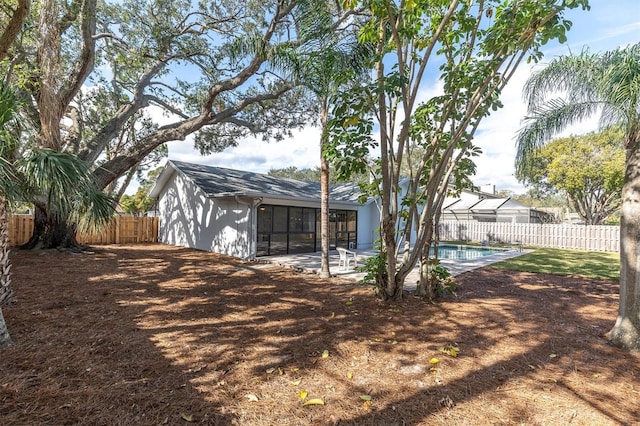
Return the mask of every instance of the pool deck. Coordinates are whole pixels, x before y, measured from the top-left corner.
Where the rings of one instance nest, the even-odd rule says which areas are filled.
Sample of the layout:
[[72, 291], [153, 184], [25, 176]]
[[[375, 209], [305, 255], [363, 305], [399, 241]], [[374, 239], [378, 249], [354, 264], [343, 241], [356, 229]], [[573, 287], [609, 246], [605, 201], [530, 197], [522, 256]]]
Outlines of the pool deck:
[[[532, 251], [519, 248], [513, 248], [497, 252], [494, 254], [483, 256], [470, 260], [440, 259], [441, 264], [447, 268], [453, 277], [506, 259], [514, 258]], [[266, 262], [292, 268], [301, 272], [312, 273], [319, 273], [321, 262], [321, 252], [295, 254], [260, 257], [260, 260]], [[333, 276], [349, 279], [355, 281], [359, 281], [364, 277], [365, 273], [356, 271], [352, 268], [346, 269], [338, 267], [339, 257], [337, 251], [333, 250], [330, 253], [330, 271]], [[416, 267], [410, 272], [405, 281], [405, 290], [410, 291], [414, 290], [418, 281], [419, 275], [419, 268], [417, 264]], [[363, 260], [376, 254], [373, 249], [357, 251], [357, 258], [359, 266], [363, 265]]]

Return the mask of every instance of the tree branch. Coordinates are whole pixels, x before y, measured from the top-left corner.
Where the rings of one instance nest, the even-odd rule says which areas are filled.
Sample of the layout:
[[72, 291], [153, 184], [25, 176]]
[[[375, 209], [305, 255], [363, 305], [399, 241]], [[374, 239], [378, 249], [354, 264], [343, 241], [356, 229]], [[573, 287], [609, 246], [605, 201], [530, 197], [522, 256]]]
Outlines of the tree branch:
[[100, 188], [104, 188], [112, 181], [119, 178], [123, 173], [150, 153], [160, 145], [170, 141], [184, 140], [189, 135], [201, 129], [205, 126], [226, 123], [232, 123], [238, 125], [247, 125], [248, 129], [252, 130], [252, 126], [243, 120], [236, 118], [236, 114], [249, 106], [263, 101], [277, 99], [293, 87], [284, 85], [274, 92], [267, 93], [242, 100], [232, 108], [227, 109], [213, 117], [200, 115], [196, 117], [167, 125], [160, 128], [155, 132], [147, 137], [142, 139], [136, 150], [116, 157], [106, 162], [93, 172]]
[[80, 55], [76, 63], [74, 71], [70, 77], [70, 84], [63, 86], [67, 88], [60, 91], [61, 102], [65, 105], [69, 105], [82, 86], [90, 72], [93, 70], [95, 59], [95, 42], [94, 35], [96, 31], [96, 0], [84, 0], [82, 5], [80, 29], [82, 40], [82, 45]]
[[30, 0], [18, 0], [17, 6], [4, 30], [0, 36], [0, 60], [1, 60], [8, 56], [9, 49], [19, 34], [30, 8]]
[[151, 95], [145, 95], [145, 102], [143, 103], [147, 104], [153, 103], [157, 104], [164, 108], [170, 112], [180, 117], [185, 120], [191, 117], [187, 115], [181, 111], [177, 108], [172, 106], [168, 103], [161, 99], [155, 96]]

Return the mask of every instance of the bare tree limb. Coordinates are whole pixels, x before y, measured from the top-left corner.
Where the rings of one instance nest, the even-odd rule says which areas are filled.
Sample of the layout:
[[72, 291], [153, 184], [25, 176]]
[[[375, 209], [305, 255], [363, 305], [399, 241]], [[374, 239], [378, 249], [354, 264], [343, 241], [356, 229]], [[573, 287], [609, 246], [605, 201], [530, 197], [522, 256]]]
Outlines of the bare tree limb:
[[30, 7], [30, 0], [18, 0], [18, 4], [6, 27], [0, 36], [0, 60], [7, 58], [10, 47], [16, 39], [28, 14]]

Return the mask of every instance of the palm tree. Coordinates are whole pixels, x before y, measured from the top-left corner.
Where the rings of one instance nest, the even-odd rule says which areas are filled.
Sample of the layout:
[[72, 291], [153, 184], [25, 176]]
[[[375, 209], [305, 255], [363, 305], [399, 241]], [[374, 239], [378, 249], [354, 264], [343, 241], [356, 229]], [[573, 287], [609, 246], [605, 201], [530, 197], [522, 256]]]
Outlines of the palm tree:
[[[587, 50], [578, 55], [570, 55], [558, 57], [542, 70], [532, 75], [525, 86], [524, 93], [528, 101], [528, 114], [518, 135], [516, 165], [517, 171], [525, 170], [530, 162], [532, 152], [548, 141], [559, 131], [592, 115], [600, 114], [600, 128], [619, 126], [624, 130], [624, 147], [626, 151], [625, 175], [622, 196], [620, 235], [620, 289], [619, 314], [609, 337], [611, 344], [633, 350], [640, 350], [640, 43], [630, 46], [599, 54], [591, 54]], [[565, 94], [560, 98], [548, 98], [558, 92]]]
[[6, 87], [0, 85], [0, 348], [9, 347], [12, 343], [2, 312], [2, 306], [8, 304], [12, 297], [11, 280], [9, 252], [9, 242], [7, 210], [7, 196], [11, 191], [14, 176], [11, 163], [8, 159], [15, 145], [15, 139], [10, 131], [17, 104], [13, 95]]
[[11, 280], [10, 271], [11, 266], [9, 258], [9, 251], [8, 249], [9, 241], [6, 212], [6, 202], [4, 197], [0, 194], [0, 349], [7, 347], [12, 345], [12, 341], [6, 325], [2, 311], [2, 305], [8, 304], [11, 299], [12, 295], [10, 284]]
[[349, 46], [328, 46], [319, 54], [310, 59], [307, 70], [307, 84], [309, 88], [316, 96], [320, 106], [320, 125], [321, 131], [320, 148], [321, 178], [321, 266], [320, 275], [325, 278], [330, 277], [329, 260], [329, 202], [330, 188], [329, 163], [325, 151], [325, 147], [328, 143], [329, 133], [328, 127], [330, 98], [336, 94], [341, 86], [356, 81], [365, 69], [363, 60], [366, 56], [363, 45], [353, 44]]
[[320, 276], [324, 278], [330, 277], [329, 258], [329, 223], [330, 165], [324, 150], [330, 137], [328, 128], [330, 101], [331, 97], [336, 95], [342, 87], [362, 80], [366, 72], [371, 51], [369, 46], [358, 42], [357, 38], [358, 18], [353, 12], [346, 12], [331, 3], [312, 2], [304, 7], [300, 6], [300, 23], [305, 23], [301, 27], [307, 29], [310, 42], [303, 46], [301, 55], [287, 64], [286, 69], [292, 70], [297, 80], [313, 94], [319, 104], [321, 133], [320, 140], [320, 155], [321, 173], [320, 177], [321, 193], [320, 225], [321, 231], [321, 261]]
[[[113, 201], [104, 193], [96, 189], [92, 176], [83, 162], [76, 157], [69, 154], [46, 149], [28, 150], [18, 155], [18, 145], [20, 126], [15, 119], [18, 109], [18, 103], [10, 90], [5, 86], [0, 86], [0, 307], [11, 300], [12, 291], [10, 286], [11, 282], [7, 214], [7, 199], [33, 199], [35, 194], [47, 194], [34, 197], [47, 208], [53, 205], [58, 206], [58, 211], [76, 220], [85, 228], [102, 226], [107, 224], [113, 214]], [[10, 346], [12, 342], [0, 308], [0, 348]]]

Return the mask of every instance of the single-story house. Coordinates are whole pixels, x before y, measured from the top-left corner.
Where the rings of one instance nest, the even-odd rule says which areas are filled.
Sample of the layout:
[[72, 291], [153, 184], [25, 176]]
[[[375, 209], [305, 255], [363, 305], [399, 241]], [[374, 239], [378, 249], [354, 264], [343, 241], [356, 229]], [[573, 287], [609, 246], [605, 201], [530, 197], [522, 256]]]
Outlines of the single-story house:
[[[243, 258], [282, 254], [320, 251], [320, 183], [304, 182], [261, 174], [218, 167], [200, 165], [169, 160], [150, 191], [149, 196], [157, 199], [157, 213], [160, 218], [159, 241], [169, 244], [217, 252]], [[359, 190], [357, 184], [340, 184], [331, 188], [329, 204], [330, 212], [329, 240], [331, 248], [340, 247], [355, 249], [370, 248], [373, 244], [379, 221], [378, 209], [372, 199], [363, 205], [358, 202]]]
[[[216, 252], [242, 258], [251, 258], [270, 255], [314, 252], [320, 250], [320, 184], [316, 182], [304, 182], [256, 173], [169, 160], [150, 191], [149, 196], [157, 199], [156, 208], [159, 219], [159, 241], [169, 244]], [[371, 248], [378, 236], [379, 216], [378, 205], [372, 197], [362, 204], [358, 202], [360, 191], [357, 184], [350, 183], [331, 186], [329, 205], [329, 239], [331, 248], [341, 247], [358, 250]], [[442, 220], [522, 221], [534, 218], [529, 208], [509, 199], [492, 197], [487, 194], [464, 191], [458, 199], [447, 198], [443, 206]]]

